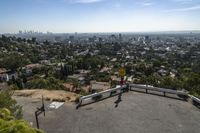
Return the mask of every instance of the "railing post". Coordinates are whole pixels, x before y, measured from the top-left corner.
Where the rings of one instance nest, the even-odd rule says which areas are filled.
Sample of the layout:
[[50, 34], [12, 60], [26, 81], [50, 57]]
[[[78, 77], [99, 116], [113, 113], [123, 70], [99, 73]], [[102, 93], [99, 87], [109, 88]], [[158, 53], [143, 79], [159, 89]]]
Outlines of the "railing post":
[[37, 112], [39, 111], [35, 111], [36, 123], [38, 129], [39, 129], [39, 125], [38, 116]]
[[130, 88], [129, 84], [127, 84], [126, 88], [127, 86], [127, 92], [129, 92]]
[[81, 106], [82, 102], [81, 96], [79, 99], [79, 103], [77, 104], [76, 109], [77, 109]]

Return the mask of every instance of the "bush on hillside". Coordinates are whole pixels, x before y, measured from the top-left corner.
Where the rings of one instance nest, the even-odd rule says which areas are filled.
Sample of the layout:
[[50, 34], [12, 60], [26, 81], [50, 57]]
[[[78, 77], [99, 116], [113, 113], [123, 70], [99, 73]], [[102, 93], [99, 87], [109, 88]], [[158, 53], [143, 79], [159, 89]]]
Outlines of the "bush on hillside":
[[18, 119], [20, 119], [22, 116], [22, 107], [18, 105], [17, 104], [16, 100], [12, 99], [12, 96], [13, 92], [9, 90], [5, 90], [7, 91], [0, 91], [0, 108], [6, 108], [10, 110], [12, 115]]
[[0, 133], [44, 133], [41, 130], [35, 129], [30, 126], [27, 122], [23, 120], [18, 120], [14, 118], [16, 117], [13, 117], [11, 112], [7, 109], [6, 108], [2, 108], [1, 110], [0, 108]]

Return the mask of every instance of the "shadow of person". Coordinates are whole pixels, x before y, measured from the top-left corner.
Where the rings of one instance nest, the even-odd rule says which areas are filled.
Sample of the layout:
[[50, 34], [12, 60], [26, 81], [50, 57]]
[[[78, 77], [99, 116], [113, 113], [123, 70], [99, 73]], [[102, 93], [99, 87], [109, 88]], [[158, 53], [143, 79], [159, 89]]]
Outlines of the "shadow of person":
[[118, 96], [118, 99], [114, 102], [115, 104], [115, 108], [117, 108], [119, 103], [122, 101], [121, 96], [122, 96], [122, 92], [120, 92]]

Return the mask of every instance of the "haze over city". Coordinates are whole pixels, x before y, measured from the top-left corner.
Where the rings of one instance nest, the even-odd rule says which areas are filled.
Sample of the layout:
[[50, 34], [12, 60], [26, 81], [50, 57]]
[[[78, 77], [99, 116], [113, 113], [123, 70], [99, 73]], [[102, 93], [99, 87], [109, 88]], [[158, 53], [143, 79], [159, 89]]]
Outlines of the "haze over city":
[[32, 30], [36, 31], [45, 32], [50, 31], [56, 33], [83, 32], [138, 32], [161, 31], [172, 31], [195, 30], [200, 30], [200, 1], [198, 0], [1, 0], [0, 9], [0, 15], [1, 19], [0, 24], [0, 33], [16, 33], [20, 30]]

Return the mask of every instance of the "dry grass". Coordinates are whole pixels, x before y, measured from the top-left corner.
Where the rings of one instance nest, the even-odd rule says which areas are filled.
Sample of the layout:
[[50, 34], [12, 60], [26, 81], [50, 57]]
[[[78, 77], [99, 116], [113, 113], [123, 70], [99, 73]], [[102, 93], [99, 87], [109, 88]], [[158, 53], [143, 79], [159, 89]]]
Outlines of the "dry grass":
[[17, 90], [14, 92], [14, 96], [30, 97], [35, 99], [39, 99], [43, 96], [45, 100], [51, 101], [68, 102], [75, 102], [80, 95], [70, 92], [68, 92], [60, 90], [51, 90], [53, 91], [47, 90], [39, 89], [36, 89], [32, 90]]

